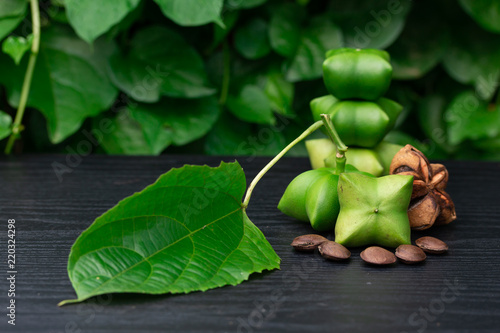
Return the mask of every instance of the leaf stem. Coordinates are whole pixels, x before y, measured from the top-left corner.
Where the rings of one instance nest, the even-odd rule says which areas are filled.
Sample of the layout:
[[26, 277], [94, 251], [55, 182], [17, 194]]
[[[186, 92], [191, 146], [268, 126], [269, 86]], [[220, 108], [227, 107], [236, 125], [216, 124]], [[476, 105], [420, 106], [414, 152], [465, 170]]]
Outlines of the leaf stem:
[[230, 77], [230, 52], [229, 47], [227, 42], [226, 40], [223, 44], [223, 67], [224, 65], [223, 73], [223, 77], [221, 90], [219, 102], [220, 105], [225, 105], [227, 98], [229, 89]]
[[343, 142], [340, 138], [331, 120], [330, 115], [326, 114], [321, 114], [322, 120], [328, 135], [332, 141], [335, 145], [337, 150], [336, 155], [336, 169], [335, 173], [338, 175], [346, 170], [345, 169], [346, 159], [345, 154], [348, 148]]
[[298, 137], [288, 145], [277, 155], [258, 173], [251, 183], [247, 190], [245, 198], [242, 205], [245, 210], [248, 206], [253, 190], [261, 178], [266, 174], [269, 169], [273, 166], [293, 147], [298, 143], [323, 125], [323, 121], [317, 121], [308, 128]]
[[33, 39], [31, 47], [31, 51], [23, 83], [18, 107], [15, 119], [12, 128], [12, 132], [8, 140], [5, 150], [5, 154], [10, 154], [13, 146], [23, 128], [21, 124], [25, 109], [30, 89], [33, 74], [39, 50], [41, 32], [40, 27], [40, 14], [37, 0], [30, 0], [30, 4], [32, 17], [32, 23]]

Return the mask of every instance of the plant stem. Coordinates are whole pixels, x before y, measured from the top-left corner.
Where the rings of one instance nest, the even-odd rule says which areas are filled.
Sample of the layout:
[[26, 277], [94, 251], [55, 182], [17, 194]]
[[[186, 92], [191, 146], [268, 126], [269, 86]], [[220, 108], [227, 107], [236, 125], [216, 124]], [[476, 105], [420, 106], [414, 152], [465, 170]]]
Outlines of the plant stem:
[[337, 150], [336, 155], [336, 169], [335, 173], [338, 175], [346, 170], [345, 169], [346, 159], [345, 154], [348, 148], [343, 142], [337, 132], [331, 120], [330, 115], [326, 114], [321, 114], [322, 120], [328, 135], [332, 141], [335, 145]]
[[247, 190], [245, 198], [242, 205], [244, 209], [247, 209], [253, 190], [261, 178], [266, 174], [269, 169], [273, 166], [294, 146], [298, 143], [323, 125], [323, 121], [318, 121], [313, 124], [307, 129], [298, 137], [288, 145], [277, 155], [258, 173], [251, 183]]
[[223, 77], [221, 90], [219, 102], [220, 105], [225, 105], [227, 99], [229, 87], [230, 79], [230, 52], [229, 47], [227, 41], [225, 41], [223, 45], [223, 67], [224, 65], [223, 73]]
[[32, 17], [32, 23], [33, 39], [31, 47], [31, 51], [22, 87], [19, 104], [14, 122], [12, 126], [12, 132], [8, 140], [5, 150], [5, 154], [10, 154], [15, 141], [22, 130], [22, 126], [21, 124], [25, 109], [30, 89], [33, 74], [39, 49], [41, 31], [40, 33], [40, 14], [37, 0], [30, 0], [30, 4]]

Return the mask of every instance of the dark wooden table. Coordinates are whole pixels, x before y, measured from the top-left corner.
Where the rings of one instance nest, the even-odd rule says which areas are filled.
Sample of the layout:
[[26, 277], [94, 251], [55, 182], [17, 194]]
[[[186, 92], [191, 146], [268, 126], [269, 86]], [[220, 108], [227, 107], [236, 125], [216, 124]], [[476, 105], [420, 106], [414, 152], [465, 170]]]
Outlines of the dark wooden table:
[[[456, 204], [458, 219], [453, 224], [412, 235], [416, 237], [427, 234], [441, 238], [450, 245], [449, 254], [442, 256], [429, 256], [424, 265], [412, 266], [398, 264], [389, 268], [374, 268], [363, 263], [359, 257], [360, 249], [354, 249], [350, 263], [329, 263], [318, 255], [296, 253], [289, 245], [293, 237], [311, 232], [311, 228], [284, 215], [275, 207], [286, 186], [293, 177], [309, 167], [307, 159], [288, 158], [283, 160], [270, 171], [256, 188], [248, 212], [249, 217], [263, 232], [282, 260], [281, 270], [253, 275], [250, 280], [234, 287], [227, 287], [184, 295], [113, 295], [90, 300], [82, 304], [59, 308], [56, 304], [61, 300], [75, 297], [66, 272], [66, 260], [73, 242], [94, 220], [121, 199], [143, 188], [169, 169], [187, 164], [219, 165], [220, 158], [195, 156], [129, 157], [87, 156], [59, 181], [53, 169], [53, 162], [65, 163], [66, 156], [25, 156], [0, 159], [0, 247], [2, 276], [6, 276], [7, 236], [7, 219], [15, 219], [17, 231], [16, 326], [7, 325], [8, 285], [5, 277], [0, 279], [0, 332], [231, 332], [443, 332], [500, 331], [500, 163], [446, 162], [450, 172], [449, 191]], [[269, 159], [237, 158], [244, 168], [249, 182]], [[271, 297], [273, 291], [281, 297]]]

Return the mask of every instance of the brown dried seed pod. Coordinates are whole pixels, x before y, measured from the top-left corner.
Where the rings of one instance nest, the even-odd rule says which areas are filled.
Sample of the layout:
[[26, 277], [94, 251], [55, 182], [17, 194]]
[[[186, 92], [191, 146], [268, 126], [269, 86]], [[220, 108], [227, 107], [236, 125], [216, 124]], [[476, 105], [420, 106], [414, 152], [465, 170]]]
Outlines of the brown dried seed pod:
[[426, 255], [422, 249], [416, 246], [412, 245], [400, 245], [396, 250], [395, 254], [397, 258], [399, 258], [403, 263], [408, 264], [414, 264], [419, 263], [425, 260], [426, 259]]
[[362, 259], [366, 262], [370, 264], [379, 265], [387, 265], [392, 264], [396, 262], [396, 256], [391, 252], [387, 250], [377, 246], [367, 247], [364, 251], [362, 251], [360, 255]]
[[430, 164], [425, 155], [415, 148], [410, 145], [405, 145], [394, 157], [390, 168], [391, 174], [413, 175], [414, 179], [411, 200], [408, 211], [408, 215], [411, 228], [421, 230], [429, 228], [435, 224], [446, 224], [456, 219], [456, 214], [453, 202], [448, 194], [444, 191], [447, 184], [449, 175], [447, 170], [443, 164]]
[[351, 255], [350, 251], [347, 248], [340, 244], [333, 241], [326, 241], [328, 242], [323, 242], [318, 248], [320, 253], [323, 257], [327, 259], [336, 261], [349, 259]]
[[438, 200], [441, 211], [435, 222], [435, 225], [441, 225], [450, 223], [456, 219], [456, 215], [455, 206], [448, 193], [436, 191], [437, 194], [439, 195]]
[[411, 228], [418, 230], [422, 230], [430, 228], [434, 223], [436, 219], [440, 213], [440, 208], [435, 197], [431, 192], [429, 194], [417, 200], [412, 201], [408, 209], [408, 216], [410, 223]]
[[416, 245], [426, 252], [429, 253], [436, 254], [440, 254], [445, 253], [448, 249], [448, 245], [444, 242], [434, 237], [429, 236], [425, 236], [420, 238], [415, 241]]
[[299, 236], [294, 239], [291, 244], [295, 249], [296, 250], [306, 252], [311, 252], [318, 248], [318, 246], [327, 241], [329, 240], [320, 235], [314, 234], [307, 234], [305, 235]]

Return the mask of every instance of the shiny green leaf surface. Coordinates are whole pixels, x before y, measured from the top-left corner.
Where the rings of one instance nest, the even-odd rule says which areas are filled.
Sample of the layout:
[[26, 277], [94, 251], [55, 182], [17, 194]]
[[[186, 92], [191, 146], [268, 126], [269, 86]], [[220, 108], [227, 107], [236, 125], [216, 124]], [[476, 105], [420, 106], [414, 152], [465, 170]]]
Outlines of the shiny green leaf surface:
[[64, 301], [60, 304], [79, 302], [96, 295], [127, 292], [156, 294], [171, 293], [188, 293], [194, 291], [202, 291], [226, 285], [236, 285], [247, 279], [251, 273], [279, 268], [280, 260], [259, 229], [250, 221], [242, 207], [241, 200], [246, 188], [245, 177], [239, 163], [223, 163], [217, 168], [187, 165], [178, 169], [172, 169], [142, 191], [123, 200], [96, 220], [87, 230], [82, 233], [73, 246], [68, 260], [68, 274], [77, 294], [77, 300]]

